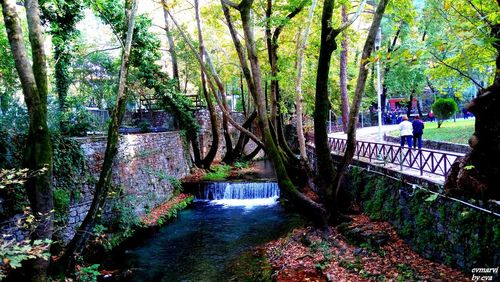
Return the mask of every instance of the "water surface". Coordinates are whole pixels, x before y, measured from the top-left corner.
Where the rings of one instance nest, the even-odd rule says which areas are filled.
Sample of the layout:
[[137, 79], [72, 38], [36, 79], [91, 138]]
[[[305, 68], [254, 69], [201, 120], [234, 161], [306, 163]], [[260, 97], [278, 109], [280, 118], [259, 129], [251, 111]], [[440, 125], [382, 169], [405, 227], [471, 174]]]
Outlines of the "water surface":
[[271, 240], [276, 239], [285, 234], [300, 222], [298, 216], [287, 214], [282, 207], [272, 200], [256, 205], [243, 201], [239, 205], [233, 200], [231, 205], [217, 204], [222, 202], [194, 202], [191, 207], [180, 212], [178, 218], [172, 223], [164, 227], [158, 232], [135, 248], [128, 250], [123, 258], [127, 267], [132, 270], [131, 281], [226, 281], [231, 280], [232, 276], [230, 265], [246, 251]]

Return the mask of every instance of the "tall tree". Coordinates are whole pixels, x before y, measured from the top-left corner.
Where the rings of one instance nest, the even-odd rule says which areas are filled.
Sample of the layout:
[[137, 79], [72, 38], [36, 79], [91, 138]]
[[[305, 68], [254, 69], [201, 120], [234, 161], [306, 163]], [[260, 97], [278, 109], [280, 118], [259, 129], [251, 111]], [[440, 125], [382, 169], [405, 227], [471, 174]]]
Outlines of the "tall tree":
[[323, 7], [321, 22], [321, 41], [316, 80], [315, 108], [314, 119], [315, 141], [314, 139], [317, 161], [318, 175], [321, 175], [318, 179], [318, 186], [321, 187], [323, 200], [328, 203], [330, 208], [333, 208], [333, 203], [336, 203], [334, 190], [337, 185], [334, 181], [336, 175], [328, 141], [327, 125], [328, 113], [331, 108], [328, 90], [329, 73], [331, 60], [333, 51], [337, 50], [336, 38], [340, 33], [350, 26], [363, 10], [365, 1], [363, 1], [358, 10], [356, 15], [347, 23], [336, 29], [332, 25], [332, 19], [335, 1], [333, 0], [325, 0]]
[[[349, 109], [348, 81], [348, 75], [347, 71], [348, 57], [349, 37], [345, 32], [341, 42], [339, 77], [340, 75], [340, 89], [341, 107], [341, 111], [343, 131], [347, 132]], [[347, 9], [345, 5], [342, 5], [342, 21], [345, 25], [348, 21]]]
[[500, 11], [500, 1], [492, 2], [485, 5], [480, 8], [476, 6], [475, 1], [467, 1], [462, 8], [467, 8], [467, 10], [461, 10], [462, 14], [458, 15], [460, 17], [465, 17], [473, 19], [480, 19], [476, 22], [481, 23], [481, 28], [485, 28], [489, 29], [489, 40], [496, 53], [495, 64], [492, 83], [489, 87], [479, 92], [477, 97], [467, 105], [467, 109], [476, 116], [474, 133], [469, 140], [469, 144], [472, 148], [471, 152], [464, 157], [457, 160], [452, 166], [445, 183], [445, 190], [451, 193], [471, 195], [475, 197], [486, 199], [500, 199], [500, 180], [498, 176], [500, 173], [500, 164], [498, 160], [500, 157], [500, 119], [499, 115], [500, 103], [500, 24], [498, 17], [491, 15], [497, 15]]
[[179, 91], [181, 90], [180, 86], [180, 82], [179, 71], [177, 53], [175, 47], [174, 39], [172, 33], [170, 25], [168, 18], [167, 8], [167, 0], [162, 0], [163, 11], [164, 13], [165, 29], [167, 38], [169, 46], [169, 52], [171, 57], [172, 69], [172, 73], [173, 77], [177, 82], [177, 90]]
[[[197, 165], [203, 168], [209, 168], [215, 158], [219, 148], [219, 123], [216, 110], [211, 97], [208, 91], [206, 83], [206, 76], [200, 67], [201, 83], [202, 91], [206, 101], [209, 113], [211, 126], [212, 140], [211, 148], [203, 160], [198, 152], [198, 157], [195, 153], [195, 161]], [[198, 33], [199, 51], [203, 61], [205, 50], [205, 46], [202, 33], [201, 20], [199, 8], [199, 0], [195, 0], [195, 15]], [[227, 119], [223, 116], [223, 128], [227, 151], [228, 150], [232, 149], [231, 137], [230, 137], [228, 128]], [[224, 105], [227, 109], [226, 99], [223, 99]], [[213, 94], [217, 96], [217, 93]]]
[[76, 27], [77, 22], [82, 19], [83, 15], [82, 10], [83, 8], [81, 0], [68, 1], [54, 0], [41, 0], [43, 15], [44, 18], [49, 21], [50, 27], [50, 33], [52, 36], [52, 41], [54, 52], [55, 68], [54, 66], [55, 89], [58, 96], [59, 110], [63, 115], [60, 124], [62, 132], [66, 134], [66, 125], [69, 121], [65, 118], [64, 114], [67, 110], [67, 98], [69, 87], [71, 83], [71, 75], [69, 74], [74, 50], [74, 41], [78, 35], [78, 31]]
[[298, 56], [296, 65], [297, 71], [296, 82], [295, 91], [296, 89], [295, 98], [296, 111], [297, 123], [297, 134], [298, 138], [300, 155], [302, 160], [307, 162], [307, 155], [304, 135], [303, 124], [303, 106], [302, 83], [302, 71], [305, 51], [310, 31], [310, 27], [313, 19], [315, 9], [317, 4], [317, 0], [313, 0], [312, 4], [309, 10], [308, 21], [303, 36], [298, 38]]
[[347, 132], [347, 146], [343, 157], [337, 168], [337, 172], [335, 176], [335, 199], [338, 200], [339, 191], [340, 191], [343, 178], [354, 155], [356, 148], [356, 126], [358, 119], [359, 112], [368, 74], [369, 68], [366, 67], [370, 60], [369, 59], [374, 49], [375, 39], [387, 5], [390, 0], [381, 0], [378, 4], [375, 13], [362, 53], [357, 82], [349, 116], [349, 124]]
[[[21, 83], [25, 100], [29, 115], [29, 128], [23, 166], [33, 170], [45, 169], [43, 173], [27, 180], [26, 188], [30, 203], [35, 216], [39, 222], [31, 239], [51, 239], [53, 232], [53, 218], [51, 214], [53, 207], [52, 174], [52, 148], [47, 123], [47, 100], [48, 88], [47, 65], [44, 47], [43, 30], [41, 25], [39, 4], [37, 0], [26, 0], [25, 4], [32, 61], [30, 61], [24, 42], [24, 38], [16, 8], [16, 2], [11, 0], [1, 0], [2, 11], [9, 41], [17, 70]], [[47, 269], [49, 262], [38, 258], [32, 265], [32, 281], [45, 281]]]
[[[291, 8], [291, 12], [286, 15], [283, 19], [277, 19], [273, 18], [273, 0], [267, 0], [266, 17], [266, 30], [265, 34], [268, 53], [268, 57], [271, 69], [270, 94], [271, 106], [270, 113], [270, 117], [274, 132], [273, 136], [275, 136], [277, 144], [279, 144], [285, 152], [292, 156], [292, 154], [284, 137], [282, 111], [279, 106], [281, 99], [279, 80], [278, 78], [280, 71], [278, 64], [279, 56], [278, 58], [279, 38], [287, 24], [297, 15], [302, 11], [307, 1], [300, 1], [295, 7]], [[272, 22], [278, 22], [274, 28]]]
[[104, 206], [112, 179], [112, 165], [118, 150], [119, 128], [125, 112], [127, 84], [128, 69], [135, 24], [137, 9], [137, 4], [136, 0], [127, 0], [125, 4], [125, 21], [124, 25], [127, 29], [125, 37], [125, 41], [122, 41], [122, 56], [116, 97], [116, 104], [113, 110], [111, 120], [108, 131], [107, 143], [102, 167], [98, 181], [96, 185], [93, 200], [88, 212], [84, 220], [76, 232], [74, 237], [67, 246], [64, 254], [61, 259], [62, 266], [69, 270], [73, 268], [71, 266], [74, 261], [76, 253], [81, 251], [85, 244], [87, 239], [92, 232], [97, 217]]
[[[247, 59], [244, 54], [243, 49], [233, 31], [232, 36], [244, 74], [248, 77], [247, 82], [253, 96], [258, 115], [259, 125], [263, 134], [263, 141], [265, 145], [265, 151], [275, 167], [280, 188], [284, 196], [297, 205], [304, 212], [310, 215], [317, 223], [322, 225], [326, 224], [331, 215], [334, 196], [334, 191], [328, 191], [333, 201], [328, 201], [324, 196], [322, 204], [314, 201], [302, 194], [293, 181], [298, 178], [291, 178], [291, 173], [298, 172], [289, 165], [293, 164], [280, 149], [279, 144], [275, 143], [270, 126], [269, 118], [266, 107], [266, 102], [262, 90], [262, 75], [250, 16], [253, 2], [244, 0], [237, 4], [230, 1], [221, 0], [223, 7], [226, 5], [237, 9], [240, 13], [242, 21], [245, 41], [247, 50]], [[326, 103], [326, 111], [320, 111], [320, 115], [328, 115], [328, 94], [326, 84], [328, 80], [328, 75], [324, 76], [329, 70], [329, 66], [332, 53], [335, 48], [335, 37], [348, 27], [357, 17], [363, 9], [363, 4], [356, 14], [349, 22], [338, 29], [331, 27], [334, 1], [327, 1], [324, 6], [324, 11], [322, 19], [322, 36], [320, 56], [318, 67], [317, 92], [316, 101], [320, 99]], [[333, 177], [321, 173], [326, 169], [320, 170], [318, 177], [319, 187], [325, 195], [328, 189], [333, 190]], [[326, 122], [326, 117], [322, 124], [317, 126], [315, 119], [315, 131], [319, 130], [324, 139], [326, 149], [317, 153], [319, 160], [320, 154], [331, 155], [327, 145]], [[378, 21], [374, 21], [377, 28], [385, 8], [385, 3], [378, 14]], [[333, 176], [335, 172], [332, 160], [330, 155], [329, 163]], [[318, 98], [318, 88], [322, 86], [326, 86], [319, 91], [323, 97]], [[316, 103], [316, 114], [320, 110]], [[332, 182], [324, 181], [330, 177]], [[248, 59], [250, 67], [246, 64]], [[360, 88], [365, 86], [360, 83]], [[315, 143], [318, 144], [318, 138]]]

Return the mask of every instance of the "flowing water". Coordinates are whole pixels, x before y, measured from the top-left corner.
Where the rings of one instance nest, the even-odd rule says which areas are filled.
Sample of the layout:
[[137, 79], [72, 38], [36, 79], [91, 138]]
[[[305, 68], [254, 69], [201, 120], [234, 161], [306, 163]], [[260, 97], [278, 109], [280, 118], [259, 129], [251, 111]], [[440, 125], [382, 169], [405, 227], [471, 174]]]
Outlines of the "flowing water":
[[297, 216], [287, 214], [277, 202], [279, 191], [276, 183], [226, 183], [200, 183], [194, 192], [196, 198], [191, 207], [180, 212], [178, 219], [164, 227], [157, 233], [143, 242], [137, 247], [128, 250], [123, 257], [125, 267], [131, 270], [130, 281], [227, 281], [232, 279], [231, 266], [238, 257], [252, 248], [284, 235], [301, 221]]

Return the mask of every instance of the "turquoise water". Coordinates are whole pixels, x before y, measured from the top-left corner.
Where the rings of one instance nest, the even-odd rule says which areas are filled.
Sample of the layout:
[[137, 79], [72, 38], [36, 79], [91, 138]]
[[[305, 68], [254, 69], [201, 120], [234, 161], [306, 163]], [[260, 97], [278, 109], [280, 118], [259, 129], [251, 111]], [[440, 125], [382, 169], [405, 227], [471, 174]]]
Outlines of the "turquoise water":
[[298, 216], [287, 214], [280, 205], [275, 201], [254, 205], [243, 202], [241, 207], [233, 202], [229, 205], [198, 201], [193, 203], [191, 207], [180, 212], [178, 219], [163, 228], [158, 232], [135, 248], [128, 250], [124, 256], [125, 267], [131, 270], [130, 281], [227, 281], [233, 279], [230, 265], [245, 252], [259, 245], [284, 235], [300, 222]]

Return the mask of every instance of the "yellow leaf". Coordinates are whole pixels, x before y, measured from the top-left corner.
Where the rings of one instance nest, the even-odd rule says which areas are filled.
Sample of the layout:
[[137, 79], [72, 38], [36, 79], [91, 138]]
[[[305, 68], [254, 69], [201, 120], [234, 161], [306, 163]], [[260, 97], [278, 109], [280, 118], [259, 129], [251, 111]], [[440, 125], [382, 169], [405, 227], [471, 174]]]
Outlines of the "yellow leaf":
[[443, 9], [446, 11], [450, 9], [451, 5], [450, 1], [446, 0], [448, 1], [444, 1], [444, 4]]

